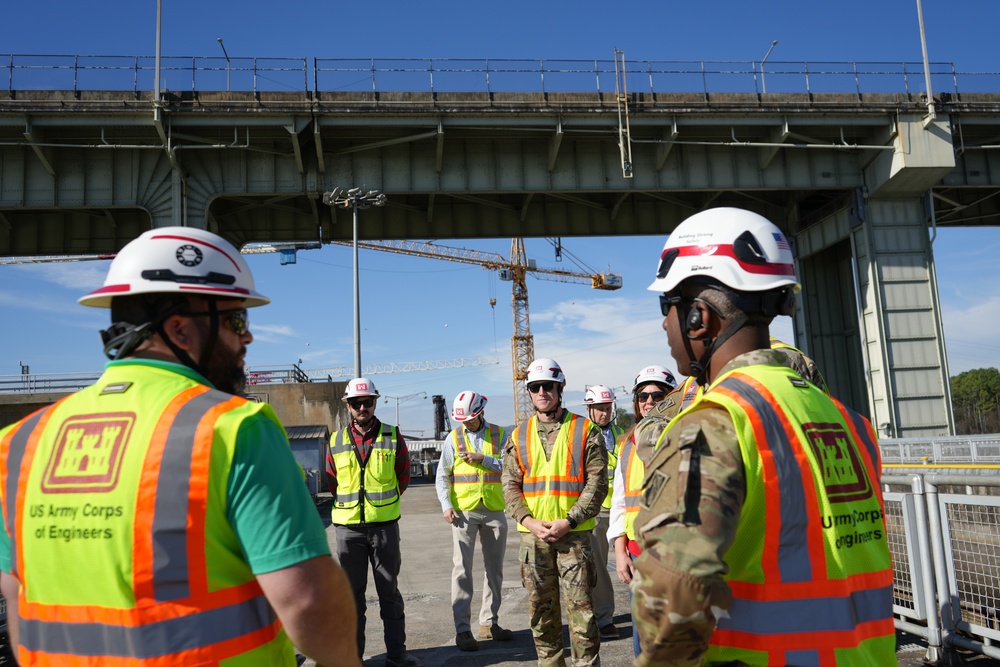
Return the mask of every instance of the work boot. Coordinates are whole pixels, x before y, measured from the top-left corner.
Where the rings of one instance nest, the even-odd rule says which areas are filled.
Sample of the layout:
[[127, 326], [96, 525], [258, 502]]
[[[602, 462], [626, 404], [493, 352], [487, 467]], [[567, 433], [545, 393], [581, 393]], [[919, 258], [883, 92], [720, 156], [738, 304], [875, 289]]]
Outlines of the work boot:
[[403, 654], [392, 656], [387, 656], [385, 660], [385, 667], [424, 667], [424, 662], [419, 658], [405, 651]]
[[601, 640], [616, 640], [620, 638], [620, 633], [617, 627], [613, 623], [609, 623], [600, 628], [600, 636]]
[[455, 642], [459, 649], [463, 651], [476, 651], [479, 649], [479, 645], [476, 639], [472, 635], [471, 631], [458, 632], [455, 639]]
[[513, 635], [511, 630], [502, 628], [502, 627], [495, 623], [490, 626], [480, 625], [479, 634], [479, 639], [492, 639], [496, 641], [508, 641], [512, 639]]

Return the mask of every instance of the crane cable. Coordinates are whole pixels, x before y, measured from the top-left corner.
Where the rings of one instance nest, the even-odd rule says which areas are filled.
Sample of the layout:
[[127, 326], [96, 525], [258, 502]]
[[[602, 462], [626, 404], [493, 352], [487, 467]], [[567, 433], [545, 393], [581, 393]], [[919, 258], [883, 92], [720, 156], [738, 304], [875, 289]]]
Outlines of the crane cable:
[[497, 301], [496, 297], [495, 278], [495, 271], [489, 271], [487, 279], [488, 285], [488, 296], [491, 309], [493, 324], [494, 346], [494, 354], [498, 354], [498, 346], [496, 324], [496, 312], [495, 308]]

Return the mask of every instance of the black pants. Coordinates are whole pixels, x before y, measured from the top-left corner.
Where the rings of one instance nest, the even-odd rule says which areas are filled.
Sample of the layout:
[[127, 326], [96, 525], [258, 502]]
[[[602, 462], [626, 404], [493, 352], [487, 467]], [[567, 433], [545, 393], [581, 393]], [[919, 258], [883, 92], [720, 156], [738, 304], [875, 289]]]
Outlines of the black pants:
[[366, 608], [365, 596], [368, 579], [368, 565], [371, 564], [384, 628], [384, 638], [387, 656], [398, 656], [406, 651], [404, 603], [397, 584], [401, 565], [399, 523], [395, 522], [357, 526], [335, 526], [337, 558], [351, 585], [357, 610], [357, 640], [359, 656], [364, 656], [365, 642]]

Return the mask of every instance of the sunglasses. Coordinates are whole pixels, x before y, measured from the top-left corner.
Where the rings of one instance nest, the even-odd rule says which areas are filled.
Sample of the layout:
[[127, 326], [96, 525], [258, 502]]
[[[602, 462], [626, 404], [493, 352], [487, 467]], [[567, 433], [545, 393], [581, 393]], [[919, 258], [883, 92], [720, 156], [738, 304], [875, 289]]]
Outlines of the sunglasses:
[[654, 392], [640, 392], [635, 395], [640, 403], [646, 402], [649, 399], [653, 399], [656, 403], [664, 399], [667, 393], [660, 391], [656, 391]]
[[366, 398], [364, 399], [351, 399], [347, 401], [349, 406], [354, 409], [357, 410], [361, 408], [370, 408], [374, 406], [375, 402], [375, 398]]
[[659, 296], [661, 312], [664, 317], [668, 316], [669, 312], [671, 308], [685, 302], [693, 302], [695, 298], [676, 295], [672, 296], [665, 294]]
[[543, 390], [546, 392], [551, 392], [556, 384], [552, 381], [547, 381], [543, 382], [540, 382], [529, 385], [528, 387], [529, 393], [536, 394]]
[[[249, 318], [247, 308], [239, 309], [219, 310], [215, 312], [220, 316], [220, 324], [234, 333], [238, 335], [243, 335], [247, 333], [249, 329]], [[209, 311], [203, 311], [199, 312], [180, 312], [181, 315], [192, 317], [199, 316], [209, 316], [213, 313]]]

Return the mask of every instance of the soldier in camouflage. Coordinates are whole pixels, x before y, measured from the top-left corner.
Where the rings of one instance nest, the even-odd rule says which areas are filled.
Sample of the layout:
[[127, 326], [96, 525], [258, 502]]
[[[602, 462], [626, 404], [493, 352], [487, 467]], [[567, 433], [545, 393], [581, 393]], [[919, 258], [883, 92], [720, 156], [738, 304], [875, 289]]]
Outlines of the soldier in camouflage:
[[[813, 359], [793, 346], [782, 341], [774, 336], [769, 336], [770, 348], [779, 354], [775, 359], [780, 363], [796, 371], [800, 376], [814, 384], [825, 392], [829, 394], [829, 390], [824, 378], [817, 365]], [[665, 419], [669, 422], [683, 410], [691, 405], [696, 397], [700, 395], [699, 388], [695, 379], [689, 377], [669, 394], [664, 400], [659, 403], [650, 411], [653, 416]], [[653, 455], [648, 447], [638, 452], [646, 460]]]
[[[519, 558], [523, 586], [528, 592], [528, 610], [539, 666], [544, 667], [565, 667], [560, 599], [561, 589], [569, 625], [572, 665], [576, 667], [600, 665], [600, 639], [593, 603], [596, 574], [590, 533], [607, 494], [607, 453], [600, 430], [589, 420], [568, 412], [561, 403], [565, 377], [558, 365], [549, 358], [531, 362], [526, 382], [536, 415], [516, 428], [508, 441], [503, 460], [502, 484], [508, 513], [518, 522], [521, 539]], [[573, 470], [567, 462], [578, 457], [580, 467]], [[562, 460], [562, 473], [552, 474]], [[543, 467], [554, 462], [554, 468], [546, 472]]]
[[[776, 314], [790, 314], [794, 306], [794, 266], [786, 239], [776, 227], [758, 215], [736, 209], [709, 209], [684, 222], [668, 240], [652, 290], [659, 292], [670, 349], [679, 369], [707, 389], [677, 416], [683, 394], [676, 394], [659, 404], [635, 429], [636, 443], [649, 453], [640, 511], [635, 522], [644, 553], [635, 561], [632, 610], [643, 648], [636, 666], [679, 667], [738, 665], [896, 664], [891, 597], [892, 576], [878, 483], [878, 449], [869, 423], [797, 375], [787, 349], [771, 350], [767, 326]], [[838, 427], [836, 444], [821, 442], [859, 464], [849, 470], [860, 492], [849, 498], [835, 497], [840, 486], [829, 484], [812, 434], [805, 435], [813, 420]], [[837, 527], [822, 527], [817, 512], [865, 507], [876, 516], [863, 539], [843, 539]], [[797, 574], [793, 585], [780, 577]], [[778, 422], [763, 422], [772, 413]]]

